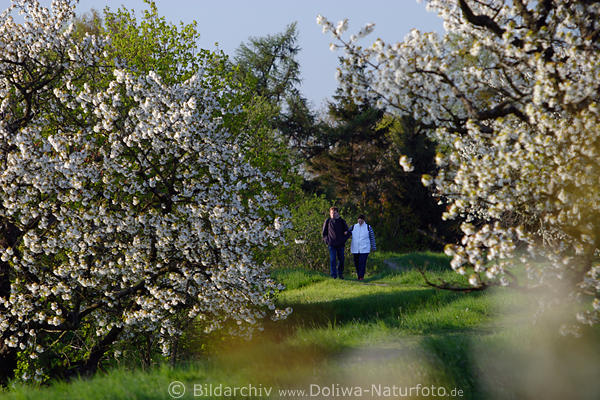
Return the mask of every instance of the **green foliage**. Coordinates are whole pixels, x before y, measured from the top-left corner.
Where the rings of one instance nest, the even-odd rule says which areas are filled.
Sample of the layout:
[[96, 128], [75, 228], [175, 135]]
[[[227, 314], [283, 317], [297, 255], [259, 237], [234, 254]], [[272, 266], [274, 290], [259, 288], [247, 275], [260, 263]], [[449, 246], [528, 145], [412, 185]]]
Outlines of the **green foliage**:
[[324, 134], [321, 122], [317, 122], [317, 117], [307, 104], [307, 100], [299, 94], [287, 96], [284, 108], [276, 122], [276, 128], [283, 136], [287, 138], [289, 144], [296, 153], [296, 164], [304, 164], [318, 153], [320, 147], [317, 143]]
[[284, 32], [262, 37], [250, 37], [247, 43], [242, 43], [238, 48], [234, 59], [237, 78], [242, 85], [248, 88], [251, 97], [243, 105], [247, 118], [245, 126], [250, 134], [252, 162], [276, 171], [295, 187], [284, 201], [288, 204], [301, 194], [297, 191], [302, 180], [299, 175], [299, 169], [311, 151], [310, 139], [319, 133], [314, 115], [307, 104], [307, 100], [301, 96], [297, 87], [300, 82], [300, 71], [297, 56], [300, 49], [297, 44], [298, 38], [296, 23], [291, 23]]
[[319, 175], [319, 179], [324, 186], [332, 186], [335, 191], [337, 198], [349, 203], [355, 204], [360, 208], [365, 209], [368, 203], [376, 201], [379, 196], [381, 180], [380, 175], [386, 173], [379, 165], [387, 144], [384, 129], [379, 129], [377, 123], [382, 117], [382, 112], [368, 105], [358, 105], [345, 96], [337, 95], [337, 103], [330, 103], [329, 108], [330, 125], [324, 128], [320, 152], [308, 162], [311, 171]]
[[[61, 332], [60, 336], [51, 335], [39, 336], [37, 343], [44, 346], [46, 350], [40, 354], [30, 349], [18, 352], [18, 365], [15, 371], [15, 378], [21, 378], [24, 376], [35, 377], [34, 381], [38, 384], [46, 383], [55, 378], [67, 376], [70, 370], [89, 357], [95, 342], [97, 335], [95, 326], [84, 320], [77, 331], [71, 331]], [[36, 369], [41, 366], [44, 368], [43, 374], [39, 376], [34, 376]]]
[[297, 44], [298, 36], [295, 22], [286, 27], [284, 32], [263, 37], [250, 37], [247, 44], [243, 42], [236, 51], [235, 61], [240, 67], [243, 79], [249, 79], [254, 81], [254, 86], [257, 95], [266, 98], [269, 102], [278, 105], [282, 99], [289, 95], [298, 93], [296, 85], [300, 83], [300, 67], [296, 57], [300, 50]]
[[[273, 249], [268, 260], [277, 268], [294, 268], [298, 266], [312, 270], [325, 272], [329, 272], [328, 261], [329, 254], [326, 245], [322, 239], [322, 227], [324, 222], [329, 216], [329, 209], [332, 204], [323, 196], [307, 195], [290, 204], [291, 218], [293, 226], [286, 234], [286, 243]], [[348, 221], [345, 211], [342, 207], [339, 214]]]
[[100, 35], [102, 28], [102, 18], [99, 12], [95, 9], [91, 9], [88, 13], [76, 16], [74, 22], [74, 28], [75, 36], [81, 40], [84, 38], [85, 34], [94, 35]]
[[[259, 89], [260, 84], [253, 74], [261, 70], [269, 82], [281, 78], [279, 65], [298, 64], [287, 59], [294, 56], [293, 44], [296, 40], [295, 25], [290, 25], [285, 34], [260, 38], [252, 38], [250, 47], [243, 45], [239, 51], [251, 59], [247, 63], [238, 59], [234, 65], [224, 53], [197, 48], [196, 44], [200, 35], [197, 29], [197, 23], [175, 25], [166, 21], [165, 17], [159, 15], [154, 1], [144, 0], [150, 8], [143, 11], [143, 16], [138, 22], [133, 11], [123, 7], [114, 12], [105, 9], [104, 32], [112, 38], [110, 58], [115, 60], [117, 66], [122, 64], [129, 69], [143, 74], [154, 70], [167, 84], [181, 82], [189, 78], [198, 71], [199, 65], [205, 65], [205, 74], [209, 76], [208, 84], [212, 90], [218, 91], [226, 87], [235, 88], [222, 98], [228, 109], [236, 109], [241, 112], [223, 115], [224, 123], [230, 131], [243, 138], [243, 152], [250, 163], [264, 171], [276, 171], [287, 184], [283, 187], [275, 183], [268, 188], [280, 196], [280, 200], [285, 202], [287, 197], [293, 197], [293, 193], [299, 184], [298, 176], [293, 173], [290, 151], [286, 143], [273, 129], [279, 110], [278, 106], [269, 101], [268, 96]], [[259, 53], [279, 46], [288, 47], [272, 60], [273, 64], [262, 71], [265, 54], [252, 54], [252, 48]], [[280, 90], [286, 90], [297, 81], [289, 76], [289, 82], [275, 85]], [[293, 75], [298, 72], [288, 72], [285, 76]], [[271, 40], [277, 42], [268, 46]], [[261, 64], [249, 67], [253, 63]]]
[[167, 22], [165, 18], [159, 15], [154, 1], [144, 0], [149, 7], [140, 20], [136, 19], [134, 12], [123, 7], [114, 12], [105, 8], [104, 31], [112, 39], [110, 58], [116, 60], [116, 66], [123, 65], [142, 74], [154, 70], [166, 84], [184, 81], [197, 72], [200, 64], [208, 65], [209, 84], [211, 89], [217, 91], [225, 87], [236, 88], [223, 100], [228, 102], [228, 108], [241, 110], [237, 115], [224, 115], [224, 122], [230, 131], [244, 138], [243, 152], [250, 163], [264, 171], [275, 171], [288, 183], [285, 187], [275, 184], [269, 189], [280, 195], [280, 200], [286, 203], [295, 196], [300, 180], [294, 169], [296, 165], [286, 139], [275, 129], [280, 113], [279, 100], [298, 91], [295, 87], [299, 82], [299, 65], [295, 57], [298, 53], [296, 24], [289, 25], [284, 33], [258, 38], [250, 38], [248, 44], [241, 44], [233, 64], [225, 54], [197, 48], [196, 44], [200, 35], [197, 30], [197, 23], [175, 25]]
[[[236, 88], [222, 99], [233, 109], [246, 103], [250, 97], [251, 89], [237, 78], [239, 72], [236, 66], [231, 64], [228, 57], [222, 52], [214, 52], [196, 47], [199, 36], [196, 20], [189, 24], [180, 23], [179, 26], [168, 22], [164, 16], [159, 16], [155, 2], [148, 0], [143, 1], [150, 7], [143, 11], [142, 18], [138, 21], [133, 10], [122, 7], [113, 12], [107, 7], [104, 11], [104, 21], [100, 31], [111, 38], [111, 45], [108, 52], [108, 58], [118, 68], [125, 68], [135, 73], [144, 74], [153, 71], [159, 75], [165, 85], [183, 82], [199, 71], [199, 66], [203, 65], [205, 75], [209, 77], [207, 84], [210, 88], [217, 91], [227, 88]], [[225, 116], [225, 123], [232, 131], [241, 132], [244, 125], [242, 116]]]
[[165, 17], [159, 15], [154, 1], [143, 0], [150, 8], [143, 11], [143, 17], [139, 23], [136, 18], [133, 10], [129, 10], [123, 7], [114, 12], [107, 8], [104, 11], [104, 32], [110, 36], [112, 43], [112, 51], [109, 57], [119, 60], [131, 70], [143, 73], [154, 70], [167, 83], [183, 82], [197, 72], [199, 67], [196, 43], [200, 35], [197, 31], [197, 25], [195, 21], [187, 25], [181, 23], [179, 29], [176, 25], [167, 22]]
[[254, 166], [264, 171], [272, 171], [286, 183], [284, 186], [275, 182], [268, 188], [271, 192], [279, 195], [279, 200], [288, 205], [295, 201], [300, 192], [301, 177], [296, 173], [293, 149], [288, 146], [287, 142], [273, 126], [279, 114], [279, 108], [259, 95], [248, 99], [243, 106], [243, 112], [238, 120], [244, 124], [239, 127], [241, 132], [246, 138], [244, 152], [248, 161]]

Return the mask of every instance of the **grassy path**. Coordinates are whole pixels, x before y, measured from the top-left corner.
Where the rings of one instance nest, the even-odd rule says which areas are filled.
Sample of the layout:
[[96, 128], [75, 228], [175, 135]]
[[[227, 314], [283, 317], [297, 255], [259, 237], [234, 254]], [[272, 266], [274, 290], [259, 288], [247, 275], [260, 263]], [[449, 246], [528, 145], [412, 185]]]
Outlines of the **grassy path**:
[[[466, 398], [477, 397], [478, 390], [472, 378], [473, 368], [468, 345], [472, 338], [493, 334], [496, 330], [490, 322], [492, 302], [488, 297], [477, 294], [466, 295], [439, 291], [423, 286], [417, 271], [402, 271], [388, 266], [407, 260], [397, 260], [388, 254], [381, 254], [370, 259], [371, 272], [363, 283], [353, 279], [333, 280], [321, 274], [299, 270], [277, 271], [277, 277], [289, 287], [280, 297], [281, 306], [293, 306], [294, 312], [286, 322], [267, 326], [267, 333], [250, 342], [220, 351], [220, 360], [228, 369], [238, 365], [246, 365], [253, 379], [285, 387], [308, 387], [312, 384], [369, 387], [374, 384], [392, 386], [436, 385], [451, 390], [455, 388], [471, 393]], [[429, 261], [440, 276], [446, 275], [447, 259], [433, 255]], [[447, 275], [448, 279], [456, 279], [455, 275]]]

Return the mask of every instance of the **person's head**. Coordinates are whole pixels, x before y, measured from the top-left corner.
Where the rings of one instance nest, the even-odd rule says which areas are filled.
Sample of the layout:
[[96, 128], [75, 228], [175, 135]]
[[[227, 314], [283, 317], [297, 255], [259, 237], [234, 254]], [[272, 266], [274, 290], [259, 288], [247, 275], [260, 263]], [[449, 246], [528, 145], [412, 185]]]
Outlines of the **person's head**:
[[329, 211], [330, 213], [330, 217], [333, 218], [339, 218], [339, 211], [337, 207], [333, 206], [334, 207], [330, 207]]
[[361, 226], [365, 221], [365, 216], [366, 215], [362, 214], [358, 216], [358, 222]]

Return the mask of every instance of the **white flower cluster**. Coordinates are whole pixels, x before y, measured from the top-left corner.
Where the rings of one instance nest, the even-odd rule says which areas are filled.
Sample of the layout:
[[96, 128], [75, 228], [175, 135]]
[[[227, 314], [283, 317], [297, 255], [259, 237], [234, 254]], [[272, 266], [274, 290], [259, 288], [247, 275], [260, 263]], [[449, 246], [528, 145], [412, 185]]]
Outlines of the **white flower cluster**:
[[[78, 42], [65, 27], [73, 17], [74, 4], [69, 1], [53, 1], [51, 11], [40, 6], [36, 0], [14, 1], [0, 19], [0, 222], [1, 268], [9, 271], [10, 292], [0, 293], [0, 337], [8, 346], [31, 350], [33, 355], [45, 351], [51, 332], [77, 331], [83, 324], [94, 327], [99, 340], [118, 332], [122, 338], [139, 331], [158, 333], [167, 352], [170, 337], [179, 333], [175, 315], [185, 312], [189, 318], [205, 318], [209, 330], [221, 327], [226, 320], [236, 321], [239, 330], [248, 331], [270, 312], [275, 319], [285, 317], [291, 310], [276, 310], [271, 294], [280, 288], [269, 276], [267, 266], [254, 261], [254, 252], [282, 239], [282, 233], [288, 226], [288, 212], [277, 205], [276, 197], [262, 189], [275, 178], [245, 163], [238, 138], [228, 132], [222, 121], [230, 111], [224, 91], [211, 92], [209, 78], [199, 75], [181, 84], [166, 86], [155, 73], [137, 77], [124, 70], [107, 70], [103, 39], [89, 36]], [[20, 9], [25, 15], [25, 22], [17, 25], [9, 14]]]
[[[402, 42], [390, 45], [378, 40], [371, 47], [361, 48], [351, 40], [345, 40], [331, 22], [320, 16], [318, 22], [337, 39], [346, 52], [339, 77], [358, 99], [375, 98], [391, 112], [410, 115], [427, 127], [429, 136], [441, 147], [436, 159], [439, 171], [436, 177], [424, 176], [423, 184], [434, 184], [438, 194], [449, 202], [445, 218], [463, 217], [470, 223], [463, 226], [465, 237], [461, 245], [447, 248], [457, 272], [472, 272], [471, 283], [477, 286], [510, 282], [508, 268], [516, 258], [515, 249], [527, 247], [531, 256], [543, 256], [548, 260], [544, 268], [532, 268], [539, 281], [551, 276], [573, 281], [572, 288], [595, 296], [594, 308], [580, 317], [586, 321], [598, 321], [599, 276], [593, 261], [600, 239], [600, 4], [586, 1], [430, 0], [426, 6], [443, 17], [446, 33], [443, 37], [414, 30]], [[405, 170], [410, 170], [405, 157], [400, 161]], [[521, 260], [530, 264], [531, 257]]]

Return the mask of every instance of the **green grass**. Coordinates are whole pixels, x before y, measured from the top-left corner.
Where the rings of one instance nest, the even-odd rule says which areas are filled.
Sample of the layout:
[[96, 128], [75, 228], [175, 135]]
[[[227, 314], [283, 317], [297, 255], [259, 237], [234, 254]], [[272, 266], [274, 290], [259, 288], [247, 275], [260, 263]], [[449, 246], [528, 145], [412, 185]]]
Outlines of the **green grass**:
[[[88, 380], [60, 383], [39, 390], [18, 386], [3, 397], [8, 399], [65, 398], [94, 399], [150, 399], [167, 398], [168, 383], [175, 380], [183, 382], [188, 390], [184, 398], [195, 398], [191, 392], [194, 384], [218, 383], [307, 390], [311, 385], [358, 385], [366, 387], [377, 384], [407, 387], [434, 385], [448, 390], [461, 389], [465, 399], [506, 398], [522, 399], [551, 398], [598, 398], [600, 393], [600, 335], [598, 329], [589, 330], [583, 339], [559, 336], [558, 331], [562, 318], [557, 304], [549, 315], [554, 318], [541, 318], [532, 326], [532, 317], [536, 299], [526, 294], [504, 289], [480, 293], [459, 293], [437, 290], [425, 285], [419, 272], [413, 267], [427, 265], [429, 278], [449, 280], [458, 284], [465, 284], [464, 278], [450, 270], [448, 257], [434, 253], [399, 254], [376, 252], [369, 257], [367, 277], [362, 283], [353, 278], [353, 267], [348, 267], [345, 280], [334, 280], [319, 272], [297, 269], [275, 270], [273, 276], [288, 287], [278, 297], [279, 306], [294, 308], [293, 314], [285, 321], [265, 323], [265, 330], [248, 341], [240, 339], [217, 340], [207, 344], [210, 351], [206, 358], [176, 369], [164, 367], [146, 371], [115, 370]], [[400, 265], [401, 269], [390, 269], [386, 261]]]
[[200, 363], [194, 368], [174, 368], [163, 367], [146, 371], [113, 370], [108, 373], [101, 373], [89, 380], [77, 379], [70, 382], [56, 382], [49, 388], [40, 388], [34, 389], [24, 385], [17, 384], [2, 398], [19, 400], [32, 399], [56, 400], [71, 399], [157, 399], [167, 398], [167, 389], [171, 381], [176, 380], [189, 381], [187, 380], [205, 381], [208, 375]]
[[272, 272], [272, 277], [285, 285], [287, 290], [298, 289], [311, 284], [328, 279], [327, 275], [317, 271], [313, 271], [302, 269], [277, 269]]

